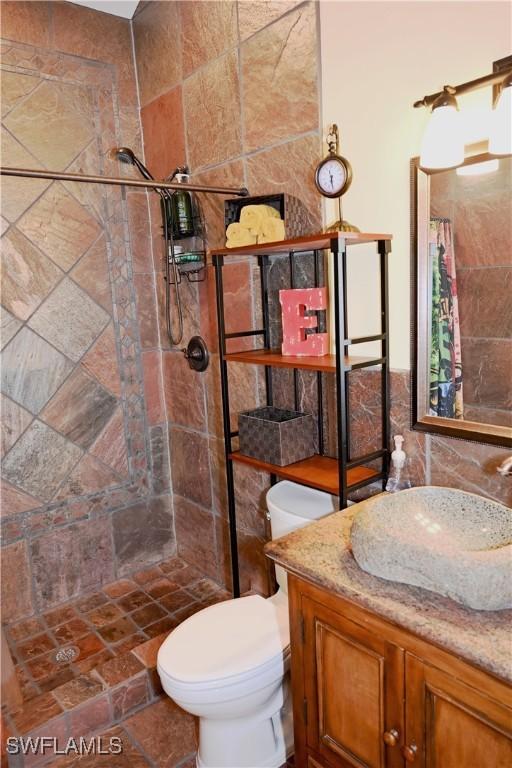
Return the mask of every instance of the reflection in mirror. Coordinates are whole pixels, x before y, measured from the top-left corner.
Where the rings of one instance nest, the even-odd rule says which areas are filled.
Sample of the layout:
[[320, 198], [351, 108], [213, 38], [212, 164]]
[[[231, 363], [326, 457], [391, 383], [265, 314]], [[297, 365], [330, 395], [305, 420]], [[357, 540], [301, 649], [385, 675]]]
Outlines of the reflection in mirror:
[[414, 269], [416, 277], [416, 319], [415, 328], [416, 428], [506, 445], [512, 442], [512, 157], [497, 158], [484, 154], [471, 157], [459, 168], [427, 173], [413, 161], [413, 189]]

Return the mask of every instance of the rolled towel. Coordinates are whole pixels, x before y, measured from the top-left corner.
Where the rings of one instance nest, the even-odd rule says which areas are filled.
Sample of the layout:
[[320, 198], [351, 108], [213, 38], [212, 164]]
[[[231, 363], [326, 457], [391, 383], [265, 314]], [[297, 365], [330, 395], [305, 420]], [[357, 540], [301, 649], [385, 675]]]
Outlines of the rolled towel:
[[251, 234], [249, 228], [238, 222], [234, 222], [229, 225], [226, 230], [226, 238], [235, 240], [239, 238], [243, 239], [249, 234]]
[[271, 218], [265, 218], [262, 222], [260, 233], [258, 237], [258, 243], [265, 243], [283, 241], [285, 238], [285, 223], [281, 219]]
[[226, 248], [231, 248], [242, 247], [257, 244], [257, 236], [252, 234], [247, 228], [241, 228], [240, 230], [236, 230], [234, 235], [232, 235], [227, 239], [226, 244]]
[[265, 205], [253, 205], [249, 204], [242, 207], [240, 214], [240, 224], [249, 228], [254, 235], [258, 235], [260, 231], [263, 219], [268, 218], [280, 218], [279, 213], [276, 209], [271, 206]]

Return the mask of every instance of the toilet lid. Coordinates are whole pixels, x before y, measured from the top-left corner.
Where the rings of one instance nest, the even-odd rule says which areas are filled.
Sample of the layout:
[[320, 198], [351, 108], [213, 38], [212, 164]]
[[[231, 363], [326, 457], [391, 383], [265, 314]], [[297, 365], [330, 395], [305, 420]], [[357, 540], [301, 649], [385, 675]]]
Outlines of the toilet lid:
[[253, 672], [276, 657], [282, 657], [289, 644], [289, 625], [286, 601], [278, 606], [258, 595], [218, 603], [192, 616], [176, 628], [163, 643], [158, 653], [158, 665], [168, 676], [185, 683], [204, 683]]

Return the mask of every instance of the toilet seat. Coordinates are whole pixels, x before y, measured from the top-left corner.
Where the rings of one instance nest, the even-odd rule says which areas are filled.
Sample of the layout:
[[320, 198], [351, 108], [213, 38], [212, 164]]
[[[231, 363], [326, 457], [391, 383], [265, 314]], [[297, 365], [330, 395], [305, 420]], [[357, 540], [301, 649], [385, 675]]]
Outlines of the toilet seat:
[[159, 672], [175, 690], [189, 693], [229, 687], [247, 686], [254, 677], [259, 683], [282, 674], [289, 657], [289, 627], [286, 601], [271, 601], [255, 595], [213, 605], [195, 614], [175, 629], [159, 648], [157, 668]]

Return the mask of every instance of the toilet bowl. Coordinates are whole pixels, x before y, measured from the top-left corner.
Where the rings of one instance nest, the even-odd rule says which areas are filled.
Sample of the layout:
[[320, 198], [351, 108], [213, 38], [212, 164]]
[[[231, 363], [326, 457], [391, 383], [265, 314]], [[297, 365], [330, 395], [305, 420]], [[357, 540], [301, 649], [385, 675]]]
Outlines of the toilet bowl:
[[[199, 744], [197, 764], [200, 768], [279, 768], [293, 751], [293, 728], [291, 702], [289, 690], [289, 627], [287, 586], [284, 571], [276, 569], [279, 591], [269, 598], [253, 595], [215, 604], [193, 615], [177, 627], [162, 644], [158, 653], [157, 668], [164, 691], [183, 709], [199, 717]], [[273, 486], [266, 495], [273, 539], [337, 510], [337, 500], [325, 493], [284, 481]]]

